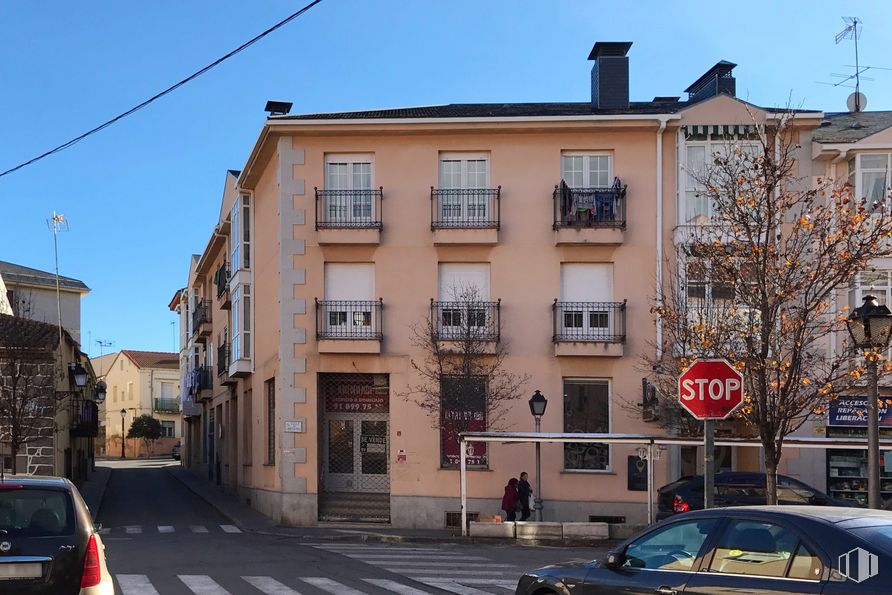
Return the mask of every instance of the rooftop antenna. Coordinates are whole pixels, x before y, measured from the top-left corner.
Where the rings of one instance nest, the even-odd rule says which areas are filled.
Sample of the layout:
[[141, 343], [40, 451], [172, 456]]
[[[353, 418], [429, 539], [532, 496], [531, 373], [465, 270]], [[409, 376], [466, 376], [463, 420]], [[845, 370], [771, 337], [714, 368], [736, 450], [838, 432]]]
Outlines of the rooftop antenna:
[[112, 346], [115, 342], [108, 340], [98, 340], [95, 342], [99, 345], [100, 351], [100, 377], [104, 376], [103, 365], [103, 360], [102, 360], [104, 348]]
[[855, 82], [854, 92], [848, 100], [850, 111], [861, 112], [866, 105], [866, 98], [860, 92], [860, 75], [862, 74], [859, 63], [858, 42], [859, 26], [863, 23], [858, 17], [842, 17], [846, 27], [834, 37], [837, 45], [844, 39], [850, 39], [854, 40], [855, 55], [855, 73], [839, 82], [841, 83], [854, 78]]
[[47, 220], [48, 228], [53, 232], [54, 246], [55, 269], [57, 304], [57, 309], [59, 333], [59, 339], [60, 353], [63, 340], [63, 329], [61, 315], [61, 297], [58, 252], [58, 235], [60, 231], [69, 231], [69, 223], [63, 214], [53, 211], [52, 217]]

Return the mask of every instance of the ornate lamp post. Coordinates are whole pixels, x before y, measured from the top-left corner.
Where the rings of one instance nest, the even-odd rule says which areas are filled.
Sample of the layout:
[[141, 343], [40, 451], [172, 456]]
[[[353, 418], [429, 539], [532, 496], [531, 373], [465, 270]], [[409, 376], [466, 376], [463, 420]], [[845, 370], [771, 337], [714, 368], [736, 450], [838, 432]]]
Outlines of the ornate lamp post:
[[[535, 421], [535, 430], [538, 434], [541, 430], [541, 418], [545, 413], [547, 406], [547, 399], [541, 394], [539, 390], [536, 390], [528, 402], [531, 413], [534, 417]], [[541, 476], [541, 469], [540, 442], [536, 442], [535, 446], [536, 450], [535, 456], [536, 462], [536, 491], [534, 501], [534, 507], [536, 511], [536, 520], [542, 522]]]
[[120, 411], [121, 418], [122, 436], [121, 459], [125, 459], [125, 423], [126, 409], [122, 408]]
[[[887, 348], [892, 330], [892, 312], [884, 305], [879, 305], [875, 296], [869, 295], [864, 297], [864, 303], [854, 310], [846, 322], [854, 345], [858, 349], [874, 351], [881, 351]], [[867, 357], [868, 384], [867, 399], [867, 427], [868, 439], [867, 462], [868, 488], [868, 506], [874, 510], [882, 507], [880, 488], [879, 452], [878, 403], [878, 388], [877, 357]]]

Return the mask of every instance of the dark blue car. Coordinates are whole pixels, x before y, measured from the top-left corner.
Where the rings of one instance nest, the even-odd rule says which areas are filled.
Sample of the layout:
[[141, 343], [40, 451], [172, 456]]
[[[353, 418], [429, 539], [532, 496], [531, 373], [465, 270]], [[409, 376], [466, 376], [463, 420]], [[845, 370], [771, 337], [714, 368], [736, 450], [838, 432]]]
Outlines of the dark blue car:
[[551, 566], [526, 573], [519, 581], [515, 595], [603, 595], [610, 594], [713, 595], [726, 593], [851, 595], [892, 593], [892, 512], [839, 507], [793, 506], [755, 506], [695, 511], [673, 517], [628, 540], [602, 559], [586, 563]]

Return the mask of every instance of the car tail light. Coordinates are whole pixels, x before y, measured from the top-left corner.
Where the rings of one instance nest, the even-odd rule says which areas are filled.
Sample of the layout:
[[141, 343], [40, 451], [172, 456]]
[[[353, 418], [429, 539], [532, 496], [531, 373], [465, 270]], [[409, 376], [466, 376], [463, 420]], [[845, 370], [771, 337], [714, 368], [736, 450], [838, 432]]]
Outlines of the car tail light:
[[688, 512], [690, 509], [690, 505], [686, 502], [679, 496], [676, 495], [673, 502], [673, 509], [675, 513]]
[[96, 540], [95, 535], [91, 534], [89, 540], [85, 557], [84, 562], [81, 586], [82, 589], [99, 585], [101, 581], [101, 572], [99, 552]]

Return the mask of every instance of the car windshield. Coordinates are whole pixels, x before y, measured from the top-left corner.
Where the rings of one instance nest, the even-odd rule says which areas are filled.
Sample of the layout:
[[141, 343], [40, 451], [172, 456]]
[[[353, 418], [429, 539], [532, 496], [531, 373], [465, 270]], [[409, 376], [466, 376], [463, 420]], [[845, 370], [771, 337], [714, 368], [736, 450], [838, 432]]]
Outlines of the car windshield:
[[74, 517], [70, 495], [63, 491], [43, 489], [32, 489], [11, 486], [0, 490], [0, 533], [29, 537], [40, 537], [70, 535], [74, 532]]

